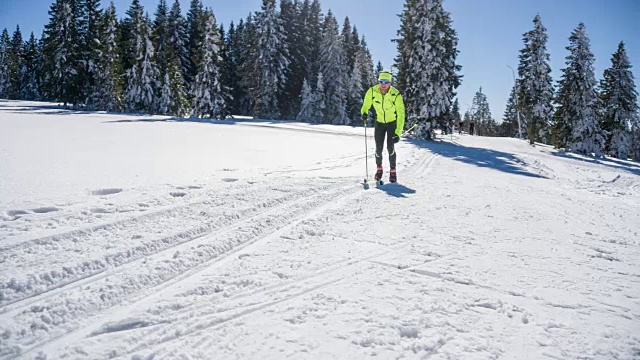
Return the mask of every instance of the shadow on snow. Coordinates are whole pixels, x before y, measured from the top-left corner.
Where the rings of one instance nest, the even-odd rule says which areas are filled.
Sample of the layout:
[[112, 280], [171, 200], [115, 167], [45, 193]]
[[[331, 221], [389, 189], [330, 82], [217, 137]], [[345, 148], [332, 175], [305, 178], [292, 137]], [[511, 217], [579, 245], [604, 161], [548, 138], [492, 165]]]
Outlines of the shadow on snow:
[[586, 162], [592, 164], [600, 165], [620, 170], [624, 170], [629, 172], [635, 175], [640, 175], [640, 165], [631, 162], [609, 157], [604, 158], [600, 158], [590, 157], [585, 155], [579, 156], [575, 156], [565, 152], [557, 151], [552, 153], [552, 155], [563, 158], [568, 159], [581, 161]]
[[398, 198], [406, 198], [408, 194], [415, 194], [416, 191], [405, 186], [397, 183], [389, 183], [377, 188], [380, 190], [387, 193], [389, 195]]
[[484, 168], [488, 168], [507, 173], [535, 178], [548, 179], [547, 177], [537, 174], [531, 172], [526, 169], [526, 163], [513, 154], [489, 149], [462, 146], [460, 144], [438, 141], [408, 140], [411, 143], [420, 147], [426, 148], [438, 155], [468, 164]]

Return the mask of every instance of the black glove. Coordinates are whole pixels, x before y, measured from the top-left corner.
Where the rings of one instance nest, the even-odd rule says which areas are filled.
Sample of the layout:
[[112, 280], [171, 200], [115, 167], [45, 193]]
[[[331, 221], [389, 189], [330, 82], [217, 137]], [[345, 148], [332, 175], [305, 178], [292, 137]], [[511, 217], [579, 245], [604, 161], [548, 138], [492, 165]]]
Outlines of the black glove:
[[368, 114], [366, 113], [362, 113], [361, 116], [362, 121], [363, 119], [363, 123], [366, 123], [368, 119]]
[[398, 143], [400, 141], [400, 137], [398, 135], [394, 135], [393, 138], [392, 137], [394, 143]]

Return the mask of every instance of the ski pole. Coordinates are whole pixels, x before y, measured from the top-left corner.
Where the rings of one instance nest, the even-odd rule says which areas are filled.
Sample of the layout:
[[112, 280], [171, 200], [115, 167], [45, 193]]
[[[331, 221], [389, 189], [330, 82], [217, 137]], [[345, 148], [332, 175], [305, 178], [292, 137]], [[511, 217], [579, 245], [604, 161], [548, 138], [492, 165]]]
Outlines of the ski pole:
[[368, 187], [368, 153], [367, 134], [367, 122], [365, 119], [364, 123], [365, 137], [365, 156], [366, 172], [366, 176], [364, 180], [364, 188], [367, 189]]
[[413, 125], [413, 126], [404, 132], [403, 132], [401, 136], [403, 136], [410, 132], [412, 130], [418, 125], [416, 124]]

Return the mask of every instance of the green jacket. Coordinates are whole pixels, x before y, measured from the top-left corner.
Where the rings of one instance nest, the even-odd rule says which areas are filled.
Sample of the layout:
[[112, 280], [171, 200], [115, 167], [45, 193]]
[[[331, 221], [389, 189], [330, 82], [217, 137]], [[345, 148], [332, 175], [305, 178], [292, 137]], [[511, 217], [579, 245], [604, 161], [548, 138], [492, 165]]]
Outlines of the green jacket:
[[389, 89], [386, 95], [383, 95], [380, 91], [380, 85], [376, 85], [370, 88], [369, 88], [364, 97], [364, 101], [361, 111], [362, 115], [368, 112], [372, 105], [376, 109], [377, 118], [376, 120], [381, 123], [387, 123], [397, 121], [395, 133], [396, 135], [401, 136], [404, 127], [405, 115], [405, 108], [402, 96], [398, 90], [392, 86]]

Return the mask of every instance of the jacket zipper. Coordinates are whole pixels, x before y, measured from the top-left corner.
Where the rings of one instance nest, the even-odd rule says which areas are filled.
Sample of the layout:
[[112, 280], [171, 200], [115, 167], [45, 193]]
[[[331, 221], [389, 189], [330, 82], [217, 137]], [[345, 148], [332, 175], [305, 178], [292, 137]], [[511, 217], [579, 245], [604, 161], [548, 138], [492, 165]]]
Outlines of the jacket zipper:
[[387, 123], [386, 118], [386, 112], [384, 104], [385, 100], [385, 95], [387, 94], [382, 94], [382, 103], [383, 113], [383, 117], [384, 123]]

